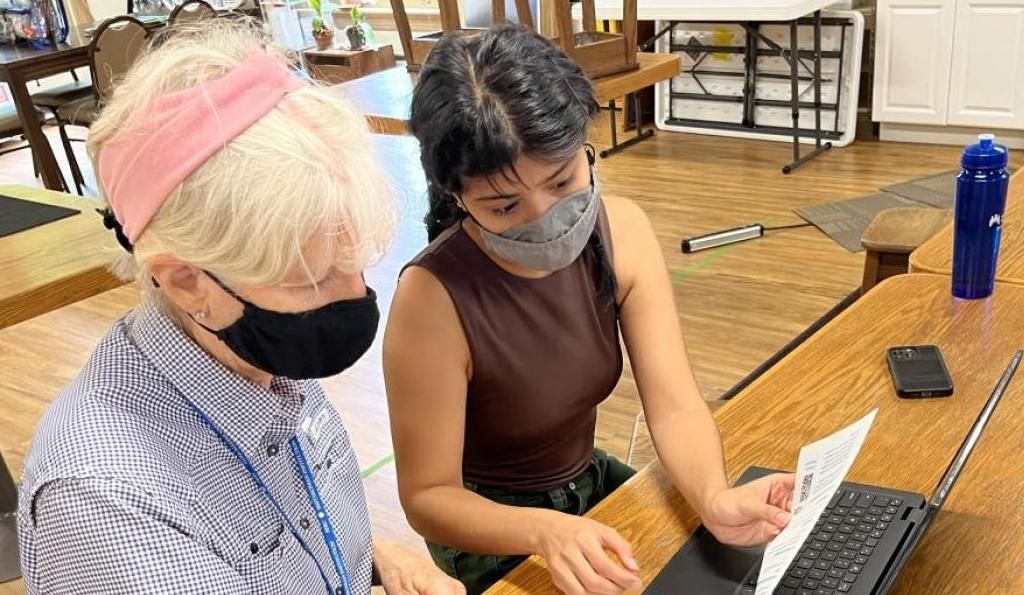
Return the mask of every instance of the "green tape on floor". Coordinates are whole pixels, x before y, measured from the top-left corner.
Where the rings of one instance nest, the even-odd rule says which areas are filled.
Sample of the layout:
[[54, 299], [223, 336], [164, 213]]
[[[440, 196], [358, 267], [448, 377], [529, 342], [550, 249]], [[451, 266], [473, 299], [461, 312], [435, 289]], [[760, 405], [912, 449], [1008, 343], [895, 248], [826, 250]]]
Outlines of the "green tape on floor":
[[388, 465], [394, 460], [394, 454], [391, 453], [376, 462], [361, 472], [361, 476], [364, 480]]

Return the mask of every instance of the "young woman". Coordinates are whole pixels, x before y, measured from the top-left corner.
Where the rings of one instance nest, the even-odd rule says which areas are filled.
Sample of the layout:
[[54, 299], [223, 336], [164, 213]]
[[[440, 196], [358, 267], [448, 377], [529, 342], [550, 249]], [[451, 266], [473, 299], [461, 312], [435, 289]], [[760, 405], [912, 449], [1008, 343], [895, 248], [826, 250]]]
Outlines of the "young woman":
[[91, 130], [89, 148], [110, 213], [107, 220], [129, 253], [123, 264], [145, 287], [143, 303], [112, 327], [78, 377], [56, 400], [42, 420], [25, 463], [18, 519], [23, 573], [28, 593], [328, 593], [366, 595], [375, 574], [389, 594], [458, 595], [464, 588], [437, 570], [426, 558], [372, 539], [357, 461], [341, 420], [315, 379], [339, 373], [357, 360], [372, 343], [379, 320], [374, 292], [363, 284], [361, 271], [389, 243], [394, 217], [381, 177], [366, 147], [369, 140], [364, 117], [346, 104], [295, 78], [282, 52], [237, 22], [212, 22], [194, 30], [179, 30], [134, 67]]
[[479, 594], [531, 553], [546, 557], [554, 585], [568, 593], [615, 593], [639, 587], [631, 545], [613, 530], [580, 516], [632, 475], [633, 470], [594, 447], [596, 409], [617, 384], [621, 373], [620, 330], [659, 457], [675, 484], [718, 539], [735, 544], [755, 544], [772, 538], [788, 523], [792, 476], [778, 474], [736, 489], [727, 486], [720, 437], [691, 373], [660, 246], [643, 211], [630, 201], [601, 195], [592, 152], [585, 145], [588, 124], [598, 108], [591, 85], [579, 68], [547, 40], [527, 30], [504, 26], [473, 36], [450, 36], [439, 42], [424, 65], [413, 98], [410, 128], [421, 144], [421, 160], [431, 189], [427, 229], [432, 242], [404, 271], [392, 307], [385, 343], [385, 369], [402, 502], [411, 524], [426, 538], [435, 563]]

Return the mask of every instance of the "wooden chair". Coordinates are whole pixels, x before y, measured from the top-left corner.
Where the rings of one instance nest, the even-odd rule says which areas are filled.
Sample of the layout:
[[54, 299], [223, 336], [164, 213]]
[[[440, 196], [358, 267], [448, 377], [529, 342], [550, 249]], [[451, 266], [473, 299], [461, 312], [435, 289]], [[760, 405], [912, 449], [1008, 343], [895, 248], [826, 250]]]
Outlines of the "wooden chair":
[[198, 22], [203, 20], [215, 18], [217, 14], [216, 10], [208, 3], [203, 0], [187, 0], [175, 7], [168, 17], [168, 24], [172, 25]]
[[110, 97], [116, 81], [126, 73], [148, 43], [149, 31], [141, 21], [129, 16], [121, 16], [104, 21], [94, 32], [89, 49], [89, 60], [94, 92], [91, 96], [63, 105], [57, 111], [59, 132], [66, 152], [77, 192], [82, 195], [83, 178], [68, 137], [66, 127], [70, 125], [89, 127], [97, 117], [103, 102]]
[[863, 234], [861, 242], [866, 251], [865, 264], [862, 285], [862, 294], [866, 293], [877, 284], [890, 277], [908, 272], [910, 253], [949, 224], [953, 216], [949, 210], [926, 208], [895, 208], [883, 211], [876, 215]]
[[[413, 38], [410, 22], [406, 10], [404, 0], [391, 0], [391, 5], [407, 66], [410, 71], [418, 70], [435, 44], [443, 35], [458, 31], [477, 31], [477, 29], [463, 29], [462, 22], [457, 0], [439, 0], [439, 5], [442, 27], [442, 31], [430, 33]], [[534, 23], [528, 0], [515, 0], [518, 23], [529, 28], [534, 28]], [[502, 23], [506, 21], [506, 17], [504, 0], [491, 0], [491, 9], [492, 23]]]
[[622, 27], [622, 35], [597, 31], [595, 0], [582, 0], [583, 31], [574, 34], [570, 0], [555, 0], [558, 37], [558, 43], [565, 53], [582, 67], [585, 73], [593, 79], [639, 68], [636, 57], [637, 49], [637, 0], [624, 0]]

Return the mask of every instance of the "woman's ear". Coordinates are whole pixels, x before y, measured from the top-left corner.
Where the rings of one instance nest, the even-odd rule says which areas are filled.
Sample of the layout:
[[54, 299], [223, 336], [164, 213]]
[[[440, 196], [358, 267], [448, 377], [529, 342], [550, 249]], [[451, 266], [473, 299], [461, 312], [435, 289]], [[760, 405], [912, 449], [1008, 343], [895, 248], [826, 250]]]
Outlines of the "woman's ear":
[[165, 295], [176, 307], [190, 316], [194, 316], [198, 313], [208, 313], [210, 309], [208, 289], [209, 284], [204, 282], [205, 276], [198, 268], [166, 255], [158, 255], [150, 259], [147, 265], [150, 275]]

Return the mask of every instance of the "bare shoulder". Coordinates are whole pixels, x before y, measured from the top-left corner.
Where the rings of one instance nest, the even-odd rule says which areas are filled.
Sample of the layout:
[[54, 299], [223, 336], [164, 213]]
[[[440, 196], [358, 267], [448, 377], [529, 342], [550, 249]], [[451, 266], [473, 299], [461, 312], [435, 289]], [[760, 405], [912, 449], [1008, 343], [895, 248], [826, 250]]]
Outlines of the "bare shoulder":
[[642, 269], [649, 265], [653, 258], [656, 263], [661, 257], [659, 245], [650, 222], [645, 212], [635, 201], [619, 196], [603, 196], [603, 200], [608, 217], [614, 256], [614, 266], [622, 294], [627, 293]]
[[468, 349], [460, 320], [453, 302], [442, 282], [431, 272], [421, 266], [410, 266], [401, 275], [391, 306], [384, 343], [385, 360], [396, 354], [408, 352], [423, 354], [426, 349], [437, 358], [454, 358], [461, 361], [466, 359]]
[[450, 297], [440, 280], [432, 273], [422, 266], [412, 265], [405, 269], [400, 275], [396, 290], [392, 308], [434, 308], [442, 306], [453, 307]]
[[613, 237], [617, 236], [620, 230], [627, 234], [632, 231], [637, 231], [651, 226], [645, 212], [636, 202], [630, 199], [614, 195], [606, 195], [602, 197], [612, 230]]
[[458, 327], [458, 320], [453, 301], [441, 281], [431, 272], [421, 266], [410, 266], [401, 274], [391, 306], [388, 323], [388, 334], [411, 334], [428, 336], [441, 328], [454, 324]]

